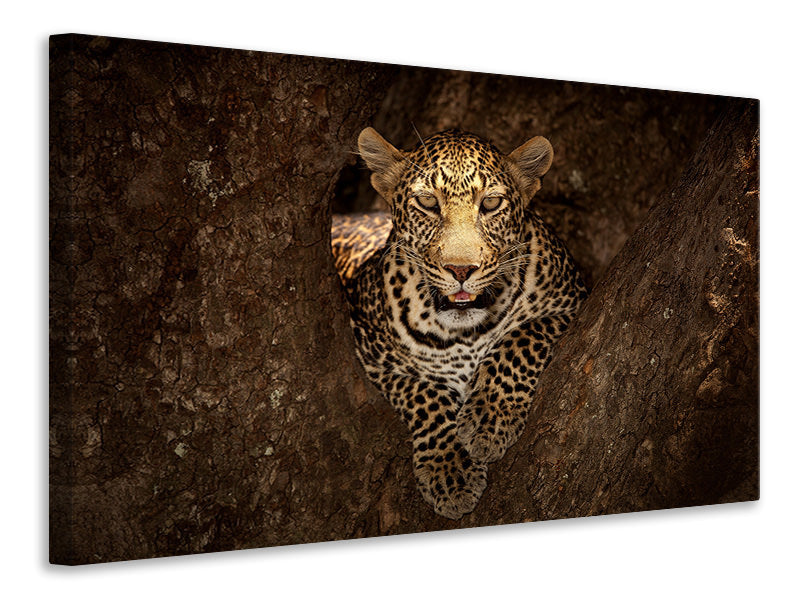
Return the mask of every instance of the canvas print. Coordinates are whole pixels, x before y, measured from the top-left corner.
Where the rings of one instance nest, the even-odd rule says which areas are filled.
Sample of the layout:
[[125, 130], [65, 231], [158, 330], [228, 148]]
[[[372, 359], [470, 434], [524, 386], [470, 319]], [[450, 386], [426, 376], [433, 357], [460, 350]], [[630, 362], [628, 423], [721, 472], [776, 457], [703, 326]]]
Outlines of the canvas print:
[[759, 104], [747, 99], [68, 34], [50, 39], [50, 562], [83, 564], [752, 500], [759, 497]]

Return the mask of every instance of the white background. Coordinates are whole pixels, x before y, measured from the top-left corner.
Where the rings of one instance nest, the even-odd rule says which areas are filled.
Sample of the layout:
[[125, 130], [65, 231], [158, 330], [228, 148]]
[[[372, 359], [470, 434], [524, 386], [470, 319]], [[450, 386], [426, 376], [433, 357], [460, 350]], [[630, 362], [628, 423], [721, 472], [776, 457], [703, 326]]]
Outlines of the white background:
[[[461, 2], [456, 9], [439, 8], [431, 1], [269, 3], [143, 1], [119, 3], [105, 2], [7, 3], [3, 7], [2, 98], [2, 301], [2, 507], [2, 588], [4, 597], [106, 598], [332, 597], [552, 597], [745, 598], [797, 597], [798, 411], [798, 323], [797, 278], [798, 158], [797, 19], [789, 3], [731, 1], [712, 6], [694, 2]], [[72, 32], [439, 67], [760, 98], [762, 122], [762, 500], [755, 503], [301, 546], [76, 568], [47, 565], [46, 425], [47, 403], [47, 35]]]

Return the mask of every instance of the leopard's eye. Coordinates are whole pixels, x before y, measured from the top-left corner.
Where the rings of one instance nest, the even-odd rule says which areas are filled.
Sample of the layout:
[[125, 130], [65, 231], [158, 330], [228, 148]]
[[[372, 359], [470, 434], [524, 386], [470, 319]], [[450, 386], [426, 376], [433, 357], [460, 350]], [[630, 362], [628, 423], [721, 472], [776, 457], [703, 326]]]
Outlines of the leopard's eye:
[[485, 212], [490, 212], [497, 209], [500, 205], [502, 201], [502, 196], [491, 196], [484, 198], [481, 205], [481, 209]]
[[429, 210], [434, 211], [438, 210], [438, 202], [435, 196], [428, 194], [420, 194], [415, 196], [415, 199], [420, 206], [425, 209]]

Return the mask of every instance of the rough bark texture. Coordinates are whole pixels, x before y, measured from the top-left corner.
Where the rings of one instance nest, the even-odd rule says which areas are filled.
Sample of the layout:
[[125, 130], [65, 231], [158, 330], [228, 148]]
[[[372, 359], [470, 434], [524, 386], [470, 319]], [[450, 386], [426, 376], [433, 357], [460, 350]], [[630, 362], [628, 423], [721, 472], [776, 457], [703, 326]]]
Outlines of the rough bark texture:
[[[51, 42], [51, 432], [51, 561], [73, 564], [358, 537], [754, 498], [757, 494], [758, 269], [757, 224], [757, 114], [751, 104], [723, 99], [245, 52], [61, 35]], [[345, 307], [328, 248], [329, 203], [344, 184], [358, 132], [372, 123], [402, 146], [413, 145], [410, 119], [425, 133], [452, 125], [482, 133], [507, 150], [539, 133], [554, 141], [557, 160], [542, 192], [541, 207], [598, 285], [541, 381], [533, 417], [524, 437], [490, 472], [490, 487], [475, 512], [456, 523], [436, 516], [414, 489], [406, 432], [387, 404], [362, 382], [354, 356]], [[720, 107], [728, 107], [672, 194], [662, 194], [672, 186]], [[611, 259], [658, 198], [647, 219], [601, 279]]]
[[56, 562], [81, 563], [350, 537], [354, 521], [379, 494], [380, 482], [369, 474], [384, 467], [370, 455], [391, 455], [401, 432], [372, 418], [373, 412], [390, 410], [367, 404], [352, 355], [349, 328], [329, 250], [328, 197], [359, 130], [377, 108], [392, 75], [392, 67], [256, 53], [72, 36], [53, 38], [51, 114], [51, 559]]
[[758, 499], [759, 267], [758, 223], [759, 201], [759, 139], [757, 102], [734, 100], [712, 129], [679, 183], [662, 197], [614, 261], [581, 310], [540, 381], [527, 432], [491, 475], [495, 483], [476, 512], [477, 522], [485, 523], [503, 514], [502, 521], [512, 522], [520, 517], [536, 520]]

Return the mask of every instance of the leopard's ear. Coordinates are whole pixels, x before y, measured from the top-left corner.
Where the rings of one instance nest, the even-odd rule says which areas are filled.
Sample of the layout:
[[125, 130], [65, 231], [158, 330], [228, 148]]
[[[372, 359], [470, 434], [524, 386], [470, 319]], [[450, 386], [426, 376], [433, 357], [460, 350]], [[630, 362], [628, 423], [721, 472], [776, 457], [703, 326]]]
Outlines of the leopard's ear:
[[549, 141], [541, 136], [536, 136], [524, 143], [508, 155], [508, 159], [519, 168], [520, 182], [526, 200], [530, 199], [541, 187], [541, 178], [550, 168], [553, 158], [553, 148]]
[[403, 153], [388, 142], [372, 127], [367, 127], [360, 134], [358, 140], [359, 153], [373, 173], [371, 177], [371, 182], [376, 191], [391, 205], [391, 195], [402, 172], [402, 165], [404, 160]]

